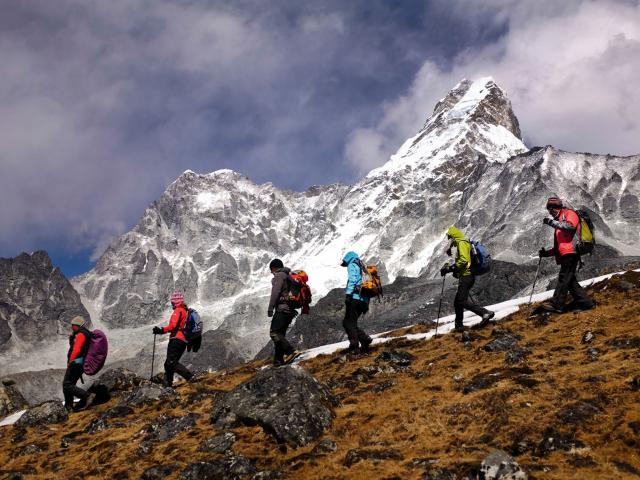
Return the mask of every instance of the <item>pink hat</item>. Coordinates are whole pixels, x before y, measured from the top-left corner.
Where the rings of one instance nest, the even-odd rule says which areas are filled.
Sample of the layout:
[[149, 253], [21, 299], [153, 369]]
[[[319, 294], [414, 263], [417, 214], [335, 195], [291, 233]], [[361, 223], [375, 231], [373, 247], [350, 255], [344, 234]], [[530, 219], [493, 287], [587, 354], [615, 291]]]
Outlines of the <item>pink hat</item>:
[[176, 290], [172, 293], [171, 298], [171, 303], [175, 305], [177, 305], [184, 302], [184, 297], [183, 293], [178, 290]]

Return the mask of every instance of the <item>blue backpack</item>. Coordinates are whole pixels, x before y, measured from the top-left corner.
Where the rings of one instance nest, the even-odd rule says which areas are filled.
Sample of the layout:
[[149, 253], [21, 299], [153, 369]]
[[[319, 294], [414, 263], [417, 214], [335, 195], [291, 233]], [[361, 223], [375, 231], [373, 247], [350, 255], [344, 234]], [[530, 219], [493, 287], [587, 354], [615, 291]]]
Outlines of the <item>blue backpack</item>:
[[479, 242], [472, 240], [471, 242], [471, 265], [470, 269], [471, 273], [477, 276], [482, 275], [490, 271], [492, 262], [492, 259], [486, 248]]
[[188, 316], [184, 327], [183, 332], [188, 342], [191, 342], [197, 338], [202, 336], [203, 324], [202, 320], [200, 316], [196, 310], [189, 308], [188, 311]]

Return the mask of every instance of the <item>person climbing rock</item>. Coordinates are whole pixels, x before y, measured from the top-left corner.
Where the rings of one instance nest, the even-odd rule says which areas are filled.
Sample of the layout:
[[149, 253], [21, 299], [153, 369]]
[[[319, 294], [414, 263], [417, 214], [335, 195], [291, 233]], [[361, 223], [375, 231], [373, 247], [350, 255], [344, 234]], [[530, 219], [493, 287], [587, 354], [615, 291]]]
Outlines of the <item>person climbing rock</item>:
[[580, 263], [580, 256], [577, 249], [577, 242], [578, 238], [577, 231], [580, 227], [580, 220], [577, 213], [573, 210], [565, 208], [561, 199], [554, 196], [547, 200], [546, 208], [551, 217], [545, 217], [542, 222], [554, 229], [554, 247], [549, 249], [541, 248], [538, 253], [541, 258], [554, 256], [560, 267], [557, 285], [551, 300], [542, 304], [541, 309], [554, 313], [560, 313], [564, 311], [567, 294], [571, 293], [573, 298], [572, 309], [585, 310], [593, 308], [595, 303], [577, 281], [576, 274], [577, 267]]
[[495, 316], [495, 313], [484, 308], [469, 300], [470, 291], [475, 283], [475, 276], [471, 271], [471, 243], [465, 239], [463, 234], [457, 227], [453, 226], [447, 230], [447, 237], [450, 241], [450, 245], [447, 253], [451, 255], [452, 247], [456, 248], [455, 260], [453, 264], [443, 266], [440, 272], [442, 277], [449, 273], [453, 273], [453, 276], [458, 279], [458, 289], [454, 300], [455, 320], [455, 324], [454, 331], [461, 332], [464, 330], [463, 319], [464, 310], [467, 309], [480, 316], [482, 320], [477, 326], [482, 327], [488, 324], [491, 319]]
[[287, 300], [289, 292], [289, 275], [291, 270], [283, 265], [282, 260], [276, 258], [270, 262], [269, 267], [271, 273], [273, 277], [271, 281], [272, 285], [269, 303], [267, 313], [268, 317], [272, 318], [270, 328], [270, 337], [274, 344], [275, 349], [273, 362], [274, 366], [279, 366], [290, 362], [299, 354], [286, 338], [286, 332], [289, 326], [298, 313], [290, 304]]
[[188, 314], [188, 310], [187, 306], [184, 302], [184, 294], [177, 290], [172, 293], [170, 300], [173, 310], [173, 312], [168, 325], [163, 327], [157, 326], [153, 328], [153, 334], [156, 335], [170, 333], [170, 338], [167, 349], [167, 356], [164, 364], [165, 374], [164, 384], [169, 387], [173, 386], [174, 373], [178, 374], [189, 382], [193, 377], [193, 373], [179, 362], [187, 347], [188, 342], [183, 331], [187, 322]]
[[[89, 393], [76, 385], [83, 375], [83, 363], [89, 347], [91, 339], [91, 333], [85, 326], [85, 318], [76, 315], [71, 321], [72, 332], [69, 337], [69, 349], [67, 355], [67, 366], [63, 381], [63, 391], [65, 407], [68, 410], [81, 410], [91, 405], [95, 397], [95, 394]], [[74, 408], [74, 397], [81, 399]]]
[[343, 323], [344, 328], [349, 340], [349, 346], [346, 352], [352, 354], [366, 353], [369, 349], [372, 339], [358, 325], [358, 320], [360, 316], [368, 311], [369, 305], [369, 298], [360, 295], [360, 288], [362, 284], [362, 269], [360, 260], [357, 254], [352, 251], [348, 251], [344, 256], [341, 263], [341, 267], [347, 267], [348, 278], [345, 293], [345, 313]]

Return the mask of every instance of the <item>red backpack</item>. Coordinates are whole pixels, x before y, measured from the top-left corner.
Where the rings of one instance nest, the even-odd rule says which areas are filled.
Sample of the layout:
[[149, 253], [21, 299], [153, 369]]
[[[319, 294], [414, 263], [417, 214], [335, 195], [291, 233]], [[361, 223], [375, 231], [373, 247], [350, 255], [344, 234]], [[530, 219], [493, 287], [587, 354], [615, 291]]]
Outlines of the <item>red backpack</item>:
[[308, 275], [302, 270], [291, 271], [288, 277], [288, 282], [289, 292], [286, 300], [293, 309], [302, 308], [301, 314], [308, 314], [312, 296], [310, 288], [307, 283], [308, 279]]

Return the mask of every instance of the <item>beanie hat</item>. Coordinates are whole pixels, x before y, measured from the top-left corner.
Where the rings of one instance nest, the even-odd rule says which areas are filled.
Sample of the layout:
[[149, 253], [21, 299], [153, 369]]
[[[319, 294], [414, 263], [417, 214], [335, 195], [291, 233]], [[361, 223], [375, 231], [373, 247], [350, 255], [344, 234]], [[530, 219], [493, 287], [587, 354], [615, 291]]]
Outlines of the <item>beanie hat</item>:
[[274, 259], [270, 262], [269, 267], [271, 269], [283, 268], [284, 266], [282, 260], [275, 258], [277, 259]]
[[552, 208], [563, 208], [563, 204], [562, 200], [558, 197], [554, 196], [548, 198], [546, 206], [547, 209]]
[[76, 316], [70, 321], [71, 325], [82, 326], [86, 323], [85, 322], [84, 318], [80, 316]]
[[177, 305], [184, 302], [184, 296], [182, 292], [178, 290], [176, 290], [172, 293], [171, 298], [171, 303], [175, 305]]

